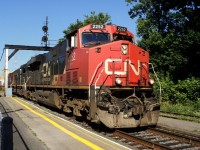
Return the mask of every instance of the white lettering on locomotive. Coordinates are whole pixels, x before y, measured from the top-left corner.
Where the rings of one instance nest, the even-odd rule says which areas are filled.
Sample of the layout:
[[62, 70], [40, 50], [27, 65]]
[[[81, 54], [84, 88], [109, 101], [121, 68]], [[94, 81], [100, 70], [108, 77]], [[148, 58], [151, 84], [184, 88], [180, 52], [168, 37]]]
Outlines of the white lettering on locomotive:
[[[105, 62], [105, 73], [108, 75], [112, 75], [114, 71], [114, 74], [119, 75], [126, 75], [127, 71], [127, 62], [128, 64], [131, 68], [135, 74], [135, 75], [139, 75], [140, 69], [139, 70], [140, 66], [140, 62], [138, 59], [138, 66], [136, 69], [133, 63], [132, 64], [131, 60], [128, 60], [128, 59], [123, 62], [122, 61], [122, 59], [106, 59]], [[123, 63], [124, 65], [124, 70], [122, 71], [109, 70], [109, 63], [113, 63], [114, 62], [119, 62]]]
[[43, 63], [43, 77], [47, 77], [50, 76], [50, 66], [48, 62], [44, 62], [46, 63]]

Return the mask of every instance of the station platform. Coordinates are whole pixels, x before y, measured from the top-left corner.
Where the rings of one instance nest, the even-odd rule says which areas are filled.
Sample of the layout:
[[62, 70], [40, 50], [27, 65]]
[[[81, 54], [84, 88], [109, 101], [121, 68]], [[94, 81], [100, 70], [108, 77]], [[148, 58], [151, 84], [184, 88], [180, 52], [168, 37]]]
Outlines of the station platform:
[[126, 150], [131, 148], [129, 148], [112, 141], [92, 132], [85, 129], [78, 125], [71, 123], [71, 122], [50, 114], [42, 110], [37, 107], [18, 98], [6, 97], [0, 97], [0, 109], [2, 116], [8, 115], [13, 118], [13, 149], [18, 150], [81, 150], [89, 150], [93, 149], [98, 150]]

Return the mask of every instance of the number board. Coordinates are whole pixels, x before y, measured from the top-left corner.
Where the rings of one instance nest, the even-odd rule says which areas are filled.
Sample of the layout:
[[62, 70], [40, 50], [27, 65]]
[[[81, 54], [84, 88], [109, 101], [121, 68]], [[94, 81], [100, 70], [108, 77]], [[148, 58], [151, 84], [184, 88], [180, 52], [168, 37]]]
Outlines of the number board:
[[96, 24], [90, 26], [92, 27], [90, 28], [95, 29], [104, 29], [106, 27], [103, 25], [94, 25]]
[[117, 31], [120, 32], [127, 32], [127, 28], [125, 27], [117, 26]]

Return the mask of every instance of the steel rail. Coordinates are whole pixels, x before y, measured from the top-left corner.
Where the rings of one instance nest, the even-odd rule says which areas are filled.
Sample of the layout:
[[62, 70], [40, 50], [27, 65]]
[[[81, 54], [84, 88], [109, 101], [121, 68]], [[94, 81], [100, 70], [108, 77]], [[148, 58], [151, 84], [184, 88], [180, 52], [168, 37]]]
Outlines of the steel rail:
[[196, 115], [184, 114], [177, 113], [164, 111], [159, 111], [164, 114], [162, 115], [166, 115], [165, 114], [169, 115], [182, 116], [194, 118], [196, 118], [200, 119], [200, 116]]
[[173, 148], [168, 147], [155, 142], [152, 142], [139, 137], [135, 136], [119, 130], [116, 130], [113, 134], [116, 136], [118, 136], [122, 138], [124, 138], [135, 143], [140, 144], [141, 144], [146, 147], [151, 148], [155, 150], [172, 150]]
[[164, 136], [166, 136], [179, 141], [191, 144], [194, 146], [199, 146], [200, 148], [200, 140], [197, 136], [195, 139], [195, 135], [187, 134], [175, 131], [168, 131], [165, 129], [153, 128], [149, 128], [148, 127], [147, 132], [152, 133], [158, 134]]

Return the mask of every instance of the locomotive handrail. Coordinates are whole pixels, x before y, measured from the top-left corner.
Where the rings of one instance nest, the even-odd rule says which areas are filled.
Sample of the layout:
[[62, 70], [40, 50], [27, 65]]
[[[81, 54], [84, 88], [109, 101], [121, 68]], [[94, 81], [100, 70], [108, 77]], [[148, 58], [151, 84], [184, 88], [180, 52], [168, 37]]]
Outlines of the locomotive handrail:
[[100, 73], [95, 82], [95, 88], [96, 90], [96, 85], [104, 69], [103, 67]]
[[95, 103], [96, 101], [96, 85], [100, 77], [101, 76], [104, 69], [103, 67], [100, 73], [95, 82]]
[[162, 88], [161, 85], [160, 81], [154, 69], [154, 67], [152, 63], [149, 63], [149, 66], [150, 64], [152, 68], [154, 73], [159, 85], [159, 100], [161, 101]]
[[25, 81], [24, 85], [24, 89], [27, 90], [27, 86], [26, 85], [29, 80], [31, 77], [30, 75], [27, 80], [28, 81]]
[[10, 85], [11, 88], [14, 83], [13, 81]]
[[100, 62], [97, 66], [91, 79], [89, 85], [89, 103], [90, 101], [90, 93], [91, 87], [90, 87], [93, 81], [98, 69], [99, 69], [99, 68], [103, 63], [104, 62]]
[[93, 81], [95, 76], [98, 69], [103, 63], [104, 62], [100, 62], [97, 66], [94, 73], [90, 82], [90, 86], [91, 85]]

